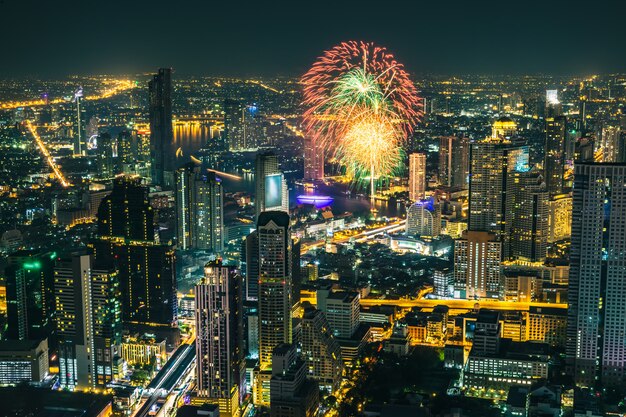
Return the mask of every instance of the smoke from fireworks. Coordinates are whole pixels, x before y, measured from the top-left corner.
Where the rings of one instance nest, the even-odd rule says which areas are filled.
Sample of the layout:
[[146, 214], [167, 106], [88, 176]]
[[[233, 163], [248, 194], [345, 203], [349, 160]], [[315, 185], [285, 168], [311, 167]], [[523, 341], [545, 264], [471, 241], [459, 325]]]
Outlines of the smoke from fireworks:
[[370, 43], [350, 41], [341, 44], [325, 52], [303, 77], [301, 81], [304, 86], [304, 104], [307, 108], [304, 115], [304, 126], [308, 135], [347, 168], [349, 174], [358, 179], [369, 175], [374, 195], [374, 177], [390, 176], [402, 161], [402, 145], [421, 114], [420, 102], [415, 87], [404, 68], [386, 49]]

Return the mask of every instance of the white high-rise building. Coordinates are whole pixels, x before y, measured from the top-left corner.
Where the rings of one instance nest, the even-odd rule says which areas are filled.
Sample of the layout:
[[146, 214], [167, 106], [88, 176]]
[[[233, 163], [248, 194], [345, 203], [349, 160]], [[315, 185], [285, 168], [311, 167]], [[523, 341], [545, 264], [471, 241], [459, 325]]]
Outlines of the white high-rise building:
[[593, 386], [598, 378], [604, 385], [622, 383], [626, 373], [626, 164], [576, 163], [575, 167], [573, 195], [572, 236], [571, 241], [568, 307], [567, 354], [579, 384]]

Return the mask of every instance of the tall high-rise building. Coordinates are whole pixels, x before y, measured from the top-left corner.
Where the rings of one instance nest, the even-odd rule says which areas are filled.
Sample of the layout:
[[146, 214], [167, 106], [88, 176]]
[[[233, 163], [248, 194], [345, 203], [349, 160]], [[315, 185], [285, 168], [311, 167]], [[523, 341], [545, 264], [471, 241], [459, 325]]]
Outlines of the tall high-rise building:
[[500, 265], [502, 244], [494, 233], [479, 231], [464, 231], [462, 238], [455, 241], [454, 256], [455, 297], [471, 299], [492, 298], [501, 299], [503, 290], [500, 277]]
[[413, 153], [409, 155], [409, 199], [412, 201], [417, 201], [422, 199], [425, 197], [426, 185], [426, 155], [422, 153]]
[[224, 232], [223, 221], [223, 191], [220, 179], [212, 172], [203, 173], [199, 167], [190, 164], [180, 168], [176, 171], [175, 190], [175, 196], [177, 211], [177, 228], [178, 246], [182, 249], [197, 249], [211, 251], [219, 254], [223, 249]]
[[612, 163], [617, 162], [626, 162], [626, 157], [625, 152], [626, 148], [626, 144], [624, 140], [624, 133], [618, 121], [614, 120], [608, 120], [602, 122], [597, 132], [596, 153], [600, 155], [602, 162], [608, 162]]
[[52, 334], [55, 309], [53, 268], [57, 253], [41, 251], [20, 250], [8, 256], [8, 264], [5, 269], [7, 313], [7, 331], [4, 338], [15, 340], [43, 339]]
[[495, 121], [493, 131], [494, 136], [471, 144], [470, 151], [469, 211], [468, 230], [495, 232], [500, 235], [504, 232], [506, 219], [506, 204], [507, 182], [509, 178], [509, 173], [515, 171], [524, 171], [528, 169], [529, 155], [529, 146], [515, 144], [504, 136], [514, 134], [511, 126], [501, 121]]
[[119, 280], [119, 272], [115, 269], [102, 269], [92, 268], [91, 275], [91, 311], [93, 338], [93, 350], [95, 370], [94, 375], [94, 383], [96, 387], [104, 387], [116, 378], [118, 364], [120, 357], [120, 351], [122, 339], [122, 329], [121, 290]]
[[549, 229], [549, 204], [548, 195], [543, 178], [536, 169], [529, 170], [513, 171], [508, 174], [506, 197], [506, 218], [505, 231], [503, 237], [503, 255], [505, 259], [529, 262], [543, 262], [546, 258]]
[[318, 382], [320, 386], [328, 388], [329, 392], [333, 392], [338, 387], [341, 380], [343, 366], [341, 356], [341, 349], [337, 341], [332, 334], [331, 328], [323, 312], [311, 306], [305, 307], [301, 323], [301, 348], [302, 356], [308, 368], [310, 376]]
[[245, 285], [245, 297], [247, 301], [254, 301], [258, 300], [259, 284], [259, 251], [258, 232], [255, 230], [248, 235], [244, 243], [245, 247], [246, 270]]
[[575, 165], [573, 196], [573, 210], [568, 302], [567, 355], [573, 365], [577, 382], [591, 387], [598, 378], [605, 386], [622, 383], [626, 373], [626, 323], [624, 319], [626, 315], [626, 266], [624, 256], [626, 249], [626, 164], [579, 163]]
[[121, 176], [115, 179], [113, 191], [108, 196], [104, 198], [99, 207], [97, 215], [98, 221], [98, 233], [100, 237], [117, 237], [133, 241], [155, 241], [154, 222], [154, 211], [148, 200], [148, 188], [141, 185], [139, 178], [133, 177]]
[[406, 229], [407, 235], [432, 236], [432, 237], [437, 236], [441, 233], [441, 209], [439, 203], [432, 197], [430, 197], [416, 202], [407, 208], [407, 214]]
[[469, 138], [462, 136], [446, 136], [440, 138], [439, 159], [439, 177], [441, 184], [449, 187], [465, 189], [468, 187], [469, 171], [469, 147], [470, 145]]
[[243, 338], [243, 313], [241, 277], [235, 270], [223, 265], [220, 260], [207, 263], [204, 269], [204, 278], [195, 288], [195, 308], [197, 335], [196, 346], [198, 394], [203, 397], [207, 397], [218, 404], [221, 416], [236, 416], [239, 412], [239, 406], [245, 394], [245, 368]]
[[173, 188], [173, 179], [175, 167], [175, 150], [173, 144], [172, 105], [172, 84], [171, 80], [172, 68], [160, 68], [149, 83], [149, 107], [150, 129], [151, 167], [152, 182], [157, 185], [167, 188]]
[[130, 131], [124, 130], [119, 133], [117, 139], [118, 172], [131, 175], [137, 173], [137, 166], [139, 158], [139, 153], [137, 136]]
[[565, 186], [565, 177], [566, 165], [565, 167], [567, 128], [567, 117], [558, 115], [545, 118], [545, 142], [544, 149], [545, 153], [544, 162], [544, 175], [548, 192], [552, 196], [558, 195], [563, 193]]
[[112, 178], [117, 172], [117, 163], [116, 159], [117, 153], [117, 144], [115, 139], [107, 132], [103, 132], [97, 137], [98, 147], [97, 149], [98, 153], [98, 160], [99, 176], [102, 178]]
[[115, 179], [113, 190], [101, 203], [97, 213], [98, 227], [98, 238], [90, 242], [98, 268], [116, 268], [119, 273], [119, 281], [122, 294], [123, 320], [127, 323], [169, 327], [176, 324], [177, 313], [175, 253], [173, 246], [160, 244], [155, 237], [154, 226], [154, 213], [147, 196], [147, 188], [141, 185], [138, 178], [128, 177], [119, 177]]
[[244, 139], [244, 106], [238, 101], [230, 99], [226, 99], [223, 104], [224, 108], [224, 132], [223, 130], [224, 142], [230, 151], [237, 151], [245, 148]]
[[304, 140], [304, 180], [320, 180], [324, 178], [324, 151], [323, 147], [320, 143], [320, 141], [310, 137], [306, 137]]
[[175, 184], [175, 191], [177, 236], [177, 247], [183, 250], [191, 249], [194, 232], [194, 221], [195, 216], [194, 209], [194, 185], [196, 173], [200, 170], [192, 163], [176, 169]]
[[287, 185], [284, 177], [279, 168], [278, 159], [277, 155], [271, 152], [261, 153], [257, 153], [255, 164], [255, 189], [256, 193], [255, 198], [256, 218], [258, 219], [261, 212], [266, 211], [280, 210], [288, 213], [289, 205], [289, 199]]
[[91, 270], [90, 254], [76, 253], [58, 259], [54, 271], [54, 288], [57, 310], [56, 316], [57, 326], [57, 336], [59, 343], [59, 374], [61, 387], [68, 389], [103, 387], [114, 379], [114, 362], [117, 358], [121, 338], [119, 292], [116, 271]]
[[257, 224], [259, 263], [259, 356], [261, 369], [271, 367], [273, 349], [280, 343], [291, 343], [292, 338], [291, 307], [291, 251], [290, 220], [288, 214], [280, 211], [269, 211], [261, 213]]

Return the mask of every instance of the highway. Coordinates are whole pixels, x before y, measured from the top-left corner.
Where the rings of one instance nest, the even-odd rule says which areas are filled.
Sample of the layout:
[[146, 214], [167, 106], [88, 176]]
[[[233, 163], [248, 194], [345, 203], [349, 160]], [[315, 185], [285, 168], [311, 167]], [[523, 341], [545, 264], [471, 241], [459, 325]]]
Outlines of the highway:
[[36, 143], [47, 162], [49, 166], [52, 170], [55, 175], [61, 183], [63, 187], [68, 187], [70, 184], [58, 167], [49, 151], [39, 135], [36, 130], [36, 127], [32, 124], [30, 120], [25, 120], [25, 125], [28, 129], [35, 140]]
[[147, 398], [141, 407], [135, 412], [134, 417], [145, 417], [150, 415], [151, 411], [157, 415], [168, 407], [165, 406], [157, 411], [156, 406], [160, 403], [164, 405], [171, 403], [170, 396], [175, 387], [179, 384], [181, 380], [186, 380], [193, 367], [195, 360], [195, 341], [189, 344], [186, 343], [181, 345], [172, 356], [165, 366], [160, 370], [148, 386], [146, 390]]
[[[108, 83], [112, 85], [101, 92], [101, 93], [88, 96], [85, 97], [86, 100], [99, 100], [108, 98], [125, 91], [136, 87], [136, 85], [133, 81], [127, 80], [109, 80]], [[13, 109], [21, 107], [35, 107], [39, 106], [60, 104], [64, 103], [68, 103], [68, 100], [64, 98], [57, 98], [52, 100], [42, 99], [19, 101], [0, 102], [0, 109], [4, 110], [9, 109]]]
[[[438, 305], [445, 305], [454, 310], [471, 310], [477, 308], [481, 308], [497, 310], [518, 311], [528, 311], [530, 307], [556, 308], [567, 309], [567, 304], [531, 302], [521, 302], [490, 300], [471, 300], [449, 299], [384, 299], [362, 298], [360, 301], [361, 305], [366, 307], [375, 306], [396, 306], [403, 309], [407, 309], [415, 307], [426, 308], [433, 308]], [[316, 306], [316, 296], [309, 291], [303, 290], [301, 294], [301, 302], [307, 301]]]
[[[381, 233], [391, 233], [400, 231], [405, 229], [406, 219], [398, 220], [381, 227], [373, 229], [367, 229], [357, 234], [337, 239], [333, 238], [332, 243], [336, 244], [349, 242], [351, 240], [358, 242], [363, 242], [376, 236]], [[302, 244], [301, 249], [301, 254], [304, 254], [310, 250], [321, 247], [325, 244], [325, 240], [319, 240], [314, 242]]]

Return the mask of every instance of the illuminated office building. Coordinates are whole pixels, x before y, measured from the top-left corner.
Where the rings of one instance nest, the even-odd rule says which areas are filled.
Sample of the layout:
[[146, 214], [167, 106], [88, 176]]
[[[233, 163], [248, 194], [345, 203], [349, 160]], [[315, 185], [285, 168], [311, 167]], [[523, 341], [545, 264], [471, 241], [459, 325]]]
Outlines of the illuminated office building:
[[41, 251], [20, 250], [10, 255], [4, 272], [6, 284], [7, 323], [6, 339], [21, 340], [36, 339], [40, 340], [46, 338], [52, 333], [55, 309], [53, 268], [57, 253]]
[[155, 241], [154, 222], [154, 211], [148, 200], [148, 188], [140, 184], [140, 178], [136, 177], [121, 176], [115, 179], [113, 191], [108, 196], [104, 198], [99, 207], [97, 215], [98, 221], [98, 236], [125, 239], [131, 241]]
[[243, 338], [243, 313], [241, 277], [235, 270], [223, 265], [219, 259], [205, 265], [203, 279], [195, 288], [195, 308], [197, 335], [196, 346], [198, 394], [218, 404], [221, 416], [235, 416], [239, 414], [239, 406], [245, 395], [245, 368]]
[[246, 271], [245, 284], [245, 297], [247, 301], [254, 301], [258, 300], [259, 283], [258, 279], [259, 275], [259, 253], [258, 232], [255, 230], [249, 234], [243, 244], [245, 248]]
[[129, 131], [125, 130], [118, 134], [117, 141], [118, 171], [125, 174], [137, 174], [137, 165], [139, 156], [137, 137], [138, 136]]
[[464, 231], [462, 238], [455, 241], [454, 256], [454, 292], [455, 298], [463, 298], [472, 299], [491, 298], [500, 299], [504, 295], [501, 281], [500, 264], [502, 244], [493, 233], [481, 231]]
[[177, 225], [178, 247], [183, 250], [190, 249], [204, 250], [218, 253], [223, 250], [224, 231], [223, 220], [223, 191], [220, 179], [212, 172], [203, 173], [199, 168], [191, 164], [180, 168], [176, 171], [175, 190], [175, 195], [177, 214]]
[[49, 376], [49, 360], [48, 339], [34, 339], [29, 340], [4, 340], [0, 341], [0, 386], [28, 383], [38, 384], [43, 382]]
[[567, 356], [573, 365], [577, 383], [591, 387], [598, 379], [605, 385], [621, 383], [626, 373], [626, 340], [624, 336], [626, 332], [626, 296], [624, 255], [626, 248], [626, 164], [579, 163], [575, 165], [573, 196], [573, 209], [568, 302]]
[[468, 137], [446, 136], [440, 138], [439, 157], [439, 179], [441, 184], [449, 187], [465, 189], [468, 187], [469, 169], [469, 149], [470, 143]]
[[243, 117], [244, 107], [239, 101], [228, 99], [223, 102], [224, 110], [224, 130], [222, 134], [224, 138], [224, 143], [227, 143], [229, 151], [236, 151], [244, 148], [244, 134]]
[[499, 237], [504, 233], [506, 220], [506, 204], [507, 182], [512, 171], [528, 171], [529, 151], [528, 146], [518, 145], [507, 138], [515, 134], [515, 123], [507, 120], [499, 120], [494, 123], [492, 137], [471, 144], [470, 151], [469, 211], [468, 230], [484, 231], [497, 233]]
[[543, 262], [546, 258], [549, 227], [549, 206], [548, 195], [543, 178], [536, 169], [529, 170], [513, 171], [508, 174], [506, 197], [506, 216], [505, 231], [503, 237], [503, 255], [504, 259], [528, 262]]
[[553, 117], [546, 117], [545, 122], [544, 169], [546, 185], [548, 191], [551, 196], [562, 194], [565, 188], [566, 154], [567, 120], [565, 116], [557, 116]]
[[90, 255], [77, 253], [69, 256], [60, 258], [57, 262], [54, 271], [54, 288], [57, 311], [56, 315], [57, 327], [56, 333], [59, 343], [59, 381], [63, 389], [77, 389], [103, 387], [115, 378], [114, 362], [117, 358], [121, 338], [119, 292], [116, 271], [92, 270]]
[[89, 246], [93, 249], [96, 262], [99, 268], [116, 268], [119, 273], [119, 279], [122, 296], [123, 321], [127, 324], [162, 326], [167, 327], [175, 325], [177, 314], [175, 252], [173, 246], [160, 244], [155, 237], [154, 226], [154, 212], [148, 200], [148, 189], [141, 185], [138, 178], [130, 177], [119, 177], [115, 179], [113, 191], [102, 201], [98, 210], [98, 238], [92, 241]]
[[548, 203], [549, 207], [548, 210], [548, 243], [552, 243], [571, 238], [572, 222], [572, 197], [568, 194], [561, 194], [550, 199]]
[[281, 343], [291, 343], [292, 338], [291, 307], [291, 239], [288, 213], [279, 211], [262, 212], [257, 223], [259, 260], [259, 356], [261, 369], [271, 367], [273, 349]]
[[160, 68], [149, 83], [149, 110], [150, 130], [151, 170], [152, 182], [156, 185], [167, 188], [172, 188], [175, 166], [175, 157], [173, 145], [172, 104], [172, 83], [171, 79], [172, 73], [172, 68]]
[[422, 199], [425, 197], [426, 183], [426, 155], [422, 153], [413, 153], [409, 155], [409, 199], [412, 201], [417, 201]]
[[97, 151], [98, 153], [98, 165], [99, 171], [98, 175], [102, 178], [111, 178], [118, 173], [116, 169], [117, 167], [117, 144], [115, 138], [114, 140], [109, 133], [105, 132], [99, 135], [97, 139], [98, 145]]

